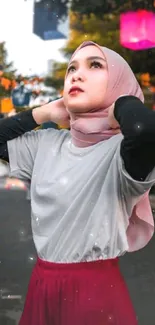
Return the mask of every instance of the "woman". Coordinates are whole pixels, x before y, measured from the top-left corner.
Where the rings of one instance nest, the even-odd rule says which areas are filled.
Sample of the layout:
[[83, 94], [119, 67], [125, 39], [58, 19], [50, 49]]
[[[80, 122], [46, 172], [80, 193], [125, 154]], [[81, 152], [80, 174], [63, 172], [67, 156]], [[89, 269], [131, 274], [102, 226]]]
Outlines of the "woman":
[[[32, 231], [38, 255], [38, 260], [32, 274], [23, 314], [20, 321], [20, 325], [97, 325], [105, 324], [122, 325], [137, 325], [137, 319], [125, 284], [120, 272], [118, 264], [118, 257], [129, 251], [133, 251], [144, 247], [152, 236], [154, 229], [152, 216], [148, 198], [148, 191], [155, 182], [155, 174], [154, 170], [155, 160], [154, 146], [155, 142], [155, 114], [143, 105], [143, 94], [128, 64], [116, 53], [91, 42], [85, 42], [76, 51], [71, 59], [67, 71], [64, 84], [64, 94], [62, 99], [31, 111], [23, 112], [14, 117], [5, 119], [0, 125], [0, 157], [9, 162], [12, 176], [31, 181]], [[58, 124], [69, 123], [71, 130], [47, 130], [31, 131], [39, 125], [50, 120]]]

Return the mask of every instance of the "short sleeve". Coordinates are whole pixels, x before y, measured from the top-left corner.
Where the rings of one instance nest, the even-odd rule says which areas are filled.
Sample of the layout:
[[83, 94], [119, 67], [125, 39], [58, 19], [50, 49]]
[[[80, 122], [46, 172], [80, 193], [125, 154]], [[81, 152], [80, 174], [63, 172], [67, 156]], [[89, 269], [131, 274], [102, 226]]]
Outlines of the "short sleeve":
[[30, 180], [31, 178], [32, 173], [35, 159], [38, 149], [39, 143], [46, 130], [36, 130], [38, 131], [34, 131], [28, 132], [23, 135], [12, 140], [7, 142], [9, 156], [10, 174], [11, 177], [16, 177], [25, 180]]

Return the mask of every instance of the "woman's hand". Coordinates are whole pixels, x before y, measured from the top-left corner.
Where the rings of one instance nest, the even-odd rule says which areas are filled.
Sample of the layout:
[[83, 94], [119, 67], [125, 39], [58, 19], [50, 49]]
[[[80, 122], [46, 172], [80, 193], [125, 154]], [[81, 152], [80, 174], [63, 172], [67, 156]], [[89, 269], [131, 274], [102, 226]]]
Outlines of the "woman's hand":
[[35, 108], [32, 113], [33, 115], [33, 117], [37, 124], [43, 124], [43, 123], [51, 121], [57, 124], [58, 125], [62, 125], [67, 128], [68, 127], [70, 126], [70, 120], [69, 115], [65, 107], [63, 98], [59, 98], [61, 99], [55, 100], [53, 101], [40, 107]]
[[113, 129], [117, 129], [120, 128], [119, 124], [115, 118], [114, 115], [114, 110], [115, 104], [112, 104], [110, 108], [109, 107], [108, 118], [108, 122], [109, 126]]
[[64, 104], [64, 99], [62, 98], [59, 99], [54, 101], [48, 104], [49, 106], [50, 121], [52, 121], [59, 125], [63, 125], [65, 127], [69, 127], [70, 125], [70, 118], [69, 113], [68, 113]]
[[[120, 126], [118, 122], [115, 118], [114, 113], [115, 103], [113, 103], [109, 109], [108, 116], [108, 122], [109, 124], [112, 129], [116, 129], [120, 128]], [[117, 100], [121, 97], [128, 96], [128, 94], [124, 94], [120, 96], [119, 96]]]

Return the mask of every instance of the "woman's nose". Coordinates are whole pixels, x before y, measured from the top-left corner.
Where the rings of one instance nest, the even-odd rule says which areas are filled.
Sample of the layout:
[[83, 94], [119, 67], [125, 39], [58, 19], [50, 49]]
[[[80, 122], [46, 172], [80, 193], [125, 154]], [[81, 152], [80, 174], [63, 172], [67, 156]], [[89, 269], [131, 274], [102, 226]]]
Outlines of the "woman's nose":
[[76, 73], [73, 73], [72, 78], [72, 82], [80, 81], [84, 81], [84, 77], [82, 73], [78, 72], [74, 72]]

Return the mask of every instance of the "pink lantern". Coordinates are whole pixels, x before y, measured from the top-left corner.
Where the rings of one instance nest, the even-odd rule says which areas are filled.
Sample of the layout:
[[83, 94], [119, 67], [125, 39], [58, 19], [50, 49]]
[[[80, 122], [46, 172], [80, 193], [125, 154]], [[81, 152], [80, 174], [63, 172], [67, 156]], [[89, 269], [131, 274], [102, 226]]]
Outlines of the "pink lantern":
[[132, 50], [140, 50], [147, 49], [155, 47], [155, 15], [153, 12], [145, 10], [139, 10], [135, 12], [129, 12], [121, 14], [120, 19], [120, 44], [124, 47], [128, 48]]

